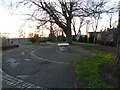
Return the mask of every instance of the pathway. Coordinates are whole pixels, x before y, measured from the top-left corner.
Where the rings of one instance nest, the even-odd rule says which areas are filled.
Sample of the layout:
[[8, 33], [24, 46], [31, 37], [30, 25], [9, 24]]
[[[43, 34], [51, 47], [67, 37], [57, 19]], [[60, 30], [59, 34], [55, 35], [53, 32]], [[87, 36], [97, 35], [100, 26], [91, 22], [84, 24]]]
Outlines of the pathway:
[[[27, 45], [21, 46], [18, 48], [6, 51], [4, 51], [2, 62], [3, 64], [3, 71], [7, 73], [6, 75], [11, 76], [14, 81], [14, 79], [13, 78], [18, 79], [19, 79], [25, 82], [26, 83], [21, 86], [20, 86], [16, 84], [17, 88], [21, 88], [26, 85], [33, 87], [37, 87], [56, 88], [76, 88], [76, 85], [73, 67], [72, 64], [72, 62], [81, 60], [87, 57], [92, 56], [94, 55], [88, 51], [83, 49], [79, 47], [74, 46], [70, 46], [70, 48], [69, 52], [59, 52], [55, 43], [54, 45], [48, 46], [29, 46]], [[14, 85], [15, 82], [10, 81], [12, 84], [6, 82], [7, 80], [8, 79], [6, 76], [4, 79], [3, 77], [3, 82], [11, 85]], [[2, 75], [5, 76], [5, 74]], [[5, 79], [6, 77], [7, 79]], [[2, 85], [4, 86], [6, 85]], [[6, 87], [2, 87], [4, 88]], [[32, 85], [34, 86], [31, 86]]]

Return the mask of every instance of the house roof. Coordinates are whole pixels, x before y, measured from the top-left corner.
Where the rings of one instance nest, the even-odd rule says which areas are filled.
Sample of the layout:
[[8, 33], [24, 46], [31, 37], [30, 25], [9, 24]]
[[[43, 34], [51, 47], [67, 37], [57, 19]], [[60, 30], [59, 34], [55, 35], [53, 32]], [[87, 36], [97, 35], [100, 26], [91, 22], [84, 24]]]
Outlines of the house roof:
[[111, 31], [109, 32], [113, 33], [118, 34], [118, 29], [116, 28], [114, 28], [109, 30]]
[[[103, 36], [108, 34], [108, 30], [107, 32], [103, 31], [104, 32], [87, 32], [91, 35], [95, 35], [99, 34], [103, 35]], [[110, 33], [118, 34], [118, 29], [116, 28], [111, 28], [113, 29], [109, 29]]]
[[107, 35], [109, 33], [107, 32], [100, 32], [101, 35]]
[[87, 32], [91, 35], [96, 35], [101, 32]]

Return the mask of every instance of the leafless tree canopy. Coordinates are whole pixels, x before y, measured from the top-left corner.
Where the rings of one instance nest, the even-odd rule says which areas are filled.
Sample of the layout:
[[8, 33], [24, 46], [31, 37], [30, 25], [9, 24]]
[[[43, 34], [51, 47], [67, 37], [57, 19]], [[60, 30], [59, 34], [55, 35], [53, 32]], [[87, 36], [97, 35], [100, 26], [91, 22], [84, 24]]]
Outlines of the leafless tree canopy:
[[[12, 0], [15, 2], [11, 2], [10, 7], [14, 7], [18, 8], [19, 7], [23, 7], [23, 6], [28, 9], [29, 9], [30, 12], [25, 11], [27, 12], [24, 14], [29, 16], [28, 20], [35, 20], [40, 21], [40, 25], [43, 25], [47, 23], [47, 22], [51, 22], [56, 24], [61, 28], [62, 28], [65, 33], [67, 38], [67, 42], [71, 43], [72, 42], [71, 39], [72, 32], [71, 31], [71, 27], [72, 27], [71, 25], [73, 17], [81, 17], [81, 16], [83, 17], [94, 16], [94, 17], [100, 14], [105, 13], [111, 12], [114, 8], [113, 7], [111, 8], [110, 6], [110, 8], [106, 6], [107, 2], [108, 1], [100, 0], [56, 0], [53, 2], [48, 1], [50, 0], [20, 0], [16, 1]], [[53, 19], [50, 19], [51, 18]]]

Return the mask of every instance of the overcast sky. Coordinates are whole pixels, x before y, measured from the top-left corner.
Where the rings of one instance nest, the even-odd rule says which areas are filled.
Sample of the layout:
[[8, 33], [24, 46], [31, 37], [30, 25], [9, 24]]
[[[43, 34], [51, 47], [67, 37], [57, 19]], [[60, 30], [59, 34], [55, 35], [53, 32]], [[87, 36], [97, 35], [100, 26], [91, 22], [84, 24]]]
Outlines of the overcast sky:
[[[21, 25], [24, 24], [25, 20], [24, 22], [25, 16], [15, 15], [11, 15], [8, 10], [8, 9], [4, 7], [0, 4], [0, 14], [1, 12], [0, 17], [0, 32], [3, 33], [13, 33], [11, 34], [15, 37], [18, 37], [18, 30], [19, 30]], [[101, 25], [100, 23], [99, 27], [104, 26], [106, 26], [108, 23], [109, 18], [108, 17], [104, 15], [102, 21], [101, 19]], [[118, 18], [117, 12], [114, 16], [113, 21], [114, 23]], [[33, 31], [32, 30], [31, 31], [29, 27], [26, 28], [26, 33]], [[114, 3], [118, 3], [119, 0], [111, 0], [113, 4]], [[82, 30], [82, 34], [85, 34], [85, 30]], [[103, 21], [104, 23], [103, 25], [102, 23]], [[34, 27], [33, 29], [35, 29]], [[48, 35], [48, 32], [47, 33]]]

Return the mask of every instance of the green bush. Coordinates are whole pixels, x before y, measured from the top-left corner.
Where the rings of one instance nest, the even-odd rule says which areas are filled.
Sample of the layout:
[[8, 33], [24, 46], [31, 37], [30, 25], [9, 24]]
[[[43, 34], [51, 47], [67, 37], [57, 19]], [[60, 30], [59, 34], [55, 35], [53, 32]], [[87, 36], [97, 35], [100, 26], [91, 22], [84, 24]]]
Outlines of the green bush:
[[88, 43], [78, 42], [73, 42], [73, 44], [80, 45], [96, 45], [94, 44]]

